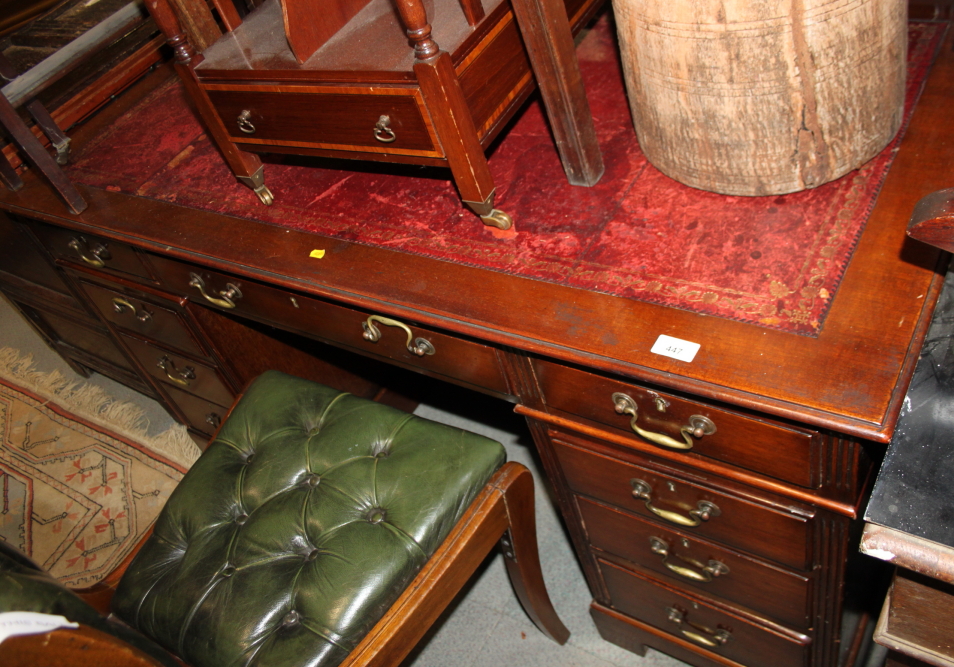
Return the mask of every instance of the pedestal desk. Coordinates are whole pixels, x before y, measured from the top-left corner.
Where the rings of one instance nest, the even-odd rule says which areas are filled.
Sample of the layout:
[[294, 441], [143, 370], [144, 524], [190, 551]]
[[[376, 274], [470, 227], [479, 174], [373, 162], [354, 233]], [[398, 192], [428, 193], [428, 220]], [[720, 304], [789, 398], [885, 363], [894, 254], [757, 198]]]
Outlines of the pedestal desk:
[[[648, 645], [698, 666], [833, 667], [843, 658], [839, 636], [851, 536], [875, 462], [890, 439], [942, 281], [946, 255], [905, 237], [906, 219], [920, 196], [954, 183], [954, 59], [947, 41], [820, 332], [809, 336], [500, 273], [81, 186], [88, 210], [72, 216], [44, 183], [28, 174], [22, 191], [0, 193], [0, 287], [78, 369], [104, 372], [156, 397], [197, 434], [210, 434], [244, 380], [267, 365], [365, 390], [369, 358], [502, 398], [526, 417], [593, 594], [592, 614], [604, 638], [638, 652]], [[77, 144], [107, 127], [146, 92], [133, 90], [73, 135]], [[661, 334], [701, 345], [691, 363], [650, 352]], [[671, 444], [692, 443], [691, 450], [670, 449]]]

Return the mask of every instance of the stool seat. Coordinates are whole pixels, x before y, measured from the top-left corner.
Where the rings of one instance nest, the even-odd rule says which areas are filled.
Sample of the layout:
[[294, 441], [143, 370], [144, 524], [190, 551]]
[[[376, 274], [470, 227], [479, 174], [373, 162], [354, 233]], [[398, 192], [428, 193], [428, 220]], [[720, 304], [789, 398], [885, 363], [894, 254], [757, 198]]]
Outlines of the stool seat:
[[123, 577], [112, 603], [115, 614], [195, 667], [234, 665], [338, 665], [387, 611], [437, 549], [505, 459], [504, 448], [495, 441], [278, 372], [266, 372], [251, 385], [223, 423], [215, 439], [172, 494], [151, 535]]

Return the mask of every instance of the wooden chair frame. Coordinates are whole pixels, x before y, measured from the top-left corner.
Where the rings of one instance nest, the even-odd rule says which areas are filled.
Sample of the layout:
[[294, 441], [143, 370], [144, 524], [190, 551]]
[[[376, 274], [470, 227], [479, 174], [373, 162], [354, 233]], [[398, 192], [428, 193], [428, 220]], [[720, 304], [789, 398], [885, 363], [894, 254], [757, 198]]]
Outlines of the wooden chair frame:
[[[507, 462], [499, 469], [474, 500], [448, 536], [399, 598], [339, 667], [398, 667], [498, 543], [502, 545], [508, 574], [518, 599], [531, 620], [545, 635], [562, 645], [570, 635], [553, 607], [545, 586], [540, 565], [536, 535], [533, 477], [527, 468], [518, 463]], [[79, 667], [86, 665], [105, 666], [129, 664], [151, 666], [159, 664], [114, 637], [83, 626], [79, 631], [66, 629], [16, 639], [15, 653], [7, 653], [8, 647], [5, 642], [5, 666], [49, 664], [48, 646], [57, 646], [59, 664]], [[133, 551], [111, 574], [94, 586], [74, 591], [102, 613], [108, 615], [111, 598], [123, 574], [135, 555], [151, 534], [151, 529]], [[115, 660], [109, 660], [109, 644], [115, 647]], [[71, 639], [71, 633], [79, 633], [79, 639]]]

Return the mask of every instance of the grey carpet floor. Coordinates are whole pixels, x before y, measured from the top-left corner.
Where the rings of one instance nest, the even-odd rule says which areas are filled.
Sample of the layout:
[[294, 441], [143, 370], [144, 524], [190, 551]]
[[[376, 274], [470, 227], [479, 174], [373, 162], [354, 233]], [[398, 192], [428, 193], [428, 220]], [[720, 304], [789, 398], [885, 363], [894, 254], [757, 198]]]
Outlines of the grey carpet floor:
[[[513, 414], [509, 404], [462, 390], [441, 386], [415, 413], [489, 436], [505, 444], [509, 458], [529, 466], [537, 480], [536, 499], [539, 544], [544, 575], [556, 610], [572, 633], [567, 645], [559, 646], [539, 633], [526, 617], [511, 590], [501, 555], [490, 556], [466, 590], [452, 603], [446, 614], [406, 662], [407, 667], [462, 667], [519, 665], [525, 667], [681, 667], [684, 663], [650, 649], [643, 658], [601, 640], [589, 615], [588, 606], [591, 598], [573, 550], [553, 504], [529, 434], [521, 418]], [[50, 371], [57, 369], [68, 377], [80, 379], [43, 341], [4, 298], [0, 297], [0, 347], [11, 347], [33, 355], [37, 370]], [[99, 374], [88, 379], [117, 398], [140, 404], [150, 419], [150, 432], [158, 434], [173, 423], [160, 404]]]

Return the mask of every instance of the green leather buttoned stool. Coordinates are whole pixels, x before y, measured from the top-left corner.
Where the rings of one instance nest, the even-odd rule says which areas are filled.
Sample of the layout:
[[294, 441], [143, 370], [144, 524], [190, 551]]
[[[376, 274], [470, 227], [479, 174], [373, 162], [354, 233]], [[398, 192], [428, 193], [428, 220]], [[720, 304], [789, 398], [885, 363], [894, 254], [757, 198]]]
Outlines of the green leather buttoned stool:
[[569, 634], [552, 608], [541, 575], [535, 536], [532, 478], [524, 466], [505, 462], [503, 446], [489, 439], [275, 371], [260, 375], [233, 408], [214, 439], [171, 496], [151, 535], [123, 576], [111, 605], [116, 615], [194, 667], [399, 664], [498, 541], [502, 542], [513, 586], [527, 613], [542, 631], [562, 644]]

